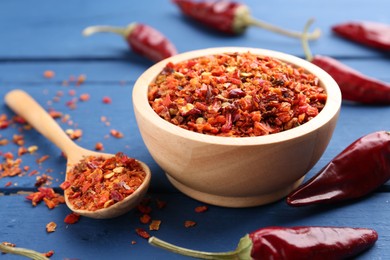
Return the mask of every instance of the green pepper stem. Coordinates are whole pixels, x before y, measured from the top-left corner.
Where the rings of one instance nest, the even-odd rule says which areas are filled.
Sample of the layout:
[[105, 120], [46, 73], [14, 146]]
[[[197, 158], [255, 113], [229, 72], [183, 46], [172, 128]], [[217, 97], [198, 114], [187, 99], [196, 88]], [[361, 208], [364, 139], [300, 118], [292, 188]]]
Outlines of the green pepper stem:
[[[248, 22], [249, 24], [277, 33], [294, 38], [299, 38], [299, 39], [303, 38], [303, 34], [299, 32], [287, 30], [283, 28], [264, 22], [265, 21], [256, 20], [252, 18], [248, 18]], [[321, 35], [321, 31], [317, 28], [311, 33], [307, 35], [307, 39], [312, 40], [318, 39]]]
[[252, 242], [247, 234], [246, 236], [241, 239], [238, 246], [237, 246], [236, 250], [232, 251], [224, 252], [208, 252], [193, 250], [177, 246], [164, 241], [152, 236], [149, 239], [149, 243], [154, 246], [182, 255], [200, 259], [228, 260], [234, 260], [232, 259], [238, 260], [251, 259], [250, 255], [252, 247]]
[[27, 257], [31, 259], [38, 260], [47, 260], [50, 258], [45, 257], [43, 254], [29, 249], [14, 247], [10, 246], [0, 243], [0, 251], [4, 253], [8, 253], [12, 254], [19, 255]]
[[304, 27], [302, 41], [302, 45], [306, 59], [307, 60], [311, 62], [313, 60], [313, 56], [310, 50], [309, 44], [308, 41], [308, 31], [310, 27], [314, 22], [314, 18], [312, 18], [308, 20]]
[[126, 38], [129, 35], [136, 25], [137, 24], [134, 23], [130, 24], [126, 27], [118, 27], [102, 25], [94, 26], [90, 26], [84, 29], [82, 33], [85, 36], [89, 36], [96, 33], [113, 33], [118, 34]]
[[[249, 9], [246, 5], [241, 5], [236, 9], [235, 18], [233, 26], [235, 31], [239, 33], [243, 32], [244, 29], [249, 26], [254, 26], [268, 30], [272, 32], [278, 33], [289, 37], [302, 39], [303, 35], [301, 32], [291, 31], [274, 25], [254, 18], [251, 15]], [[321, 31], [317, 27], [311, 34], [307, 33], [307, 40], [313, 40], [318, 39], [321, 35]]]

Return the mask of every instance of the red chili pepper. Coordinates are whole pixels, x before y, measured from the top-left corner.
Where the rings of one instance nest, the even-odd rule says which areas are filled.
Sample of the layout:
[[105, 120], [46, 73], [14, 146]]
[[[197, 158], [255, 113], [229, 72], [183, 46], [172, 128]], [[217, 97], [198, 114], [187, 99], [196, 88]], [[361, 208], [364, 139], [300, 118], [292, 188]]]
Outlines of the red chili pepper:
[[94, 26], [88, 27], [82, 32], [86, 37], [95, 33], [104, 32], [115, 33], [123, 36], [127, 42], [129, 46], [134, 52], [144, 56], [153, 61], [156, 62], [177, 54], [176, 48], [162, 33], [150, 26], [144, 24], [138, 23], [132, 23], [126, 27], [122, 28], [107, 26]]
[[[367, 76], [360, 72], [348, 66], [333, 58], [325, 56], [317, 55], [313, 57], [310, 52], [307, 41], [303, 38], [303, 45], [307, 59], [327, 72], [336, 81], [340, 88], [344, 100], [366, 104], [375, 104], [390, 105], [390, 83], [381, 81], [372, 77]], [[309, 21], [306, 27], [305, 31], [309, 25], [312, 21]]]
[[378, 131], [364, 136], [358, 139], [347, 147], [314, 176], [309, 180], [287, 196], [287, 203], [292, 206], [301, 206], [315, 204], [331, 203], [355, 199], [365, 196], [378, 188], [390, 179], [390, 132]]
[[219, 253], [215, 253], [191, 250], [173, 245], [154, 237], [149, 238], [150, 244], [184, 255], [204, 259], [257, 259], [261, 260], [268, 259], [314, 259], [319, 260], [324, 259], [343, 259], [355, 256], [374, 245], [378, 238], [378, 234], [375, 230], [363, 228], [335, 227], [303, 227], [269, 227], [260, 229], [243, 237], [234, 251]]
[[366, 46], [385, 51], [390, 51], [390, 25], [377, 22], [364, 21], [349, 22], [337, 24], [332, 27], [332, 31], [338, 35], [347, 39]]
[[[209, 1], [179, 0], [172, 0], [180, 9], [182, 13], [207, 26], [228, 34], [239, 34], [244, 33], [249, 26], [256, 26], [265, 29], [291, 37], [300, 38], [302, 37], [302, 33], [298, 32], [290, 31], [284, 29], [262, 21], [255, 19], [251, 17], [249, 8], [245, 5], [237, 2], [224, 0]], [[316, 29], [312, 34], [308, 35], [308, 39], [316, 39], [321, 36], [320, 30]]]

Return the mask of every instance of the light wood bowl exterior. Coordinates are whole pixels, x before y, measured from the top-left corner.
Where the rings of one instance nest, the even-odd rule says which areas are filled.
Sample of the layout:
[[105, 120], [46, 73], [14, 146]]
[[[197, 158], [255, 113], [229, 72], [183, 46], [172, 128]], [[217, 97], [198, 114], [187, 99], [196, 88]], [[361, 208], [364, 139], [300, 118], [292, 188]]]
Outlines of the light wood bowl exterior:
[[[147, 148], [154, 159], [165, 172], [168, 178], [175, 187], [185, 194], [200, 201], [214, 205], [230, 207], [247, 207], [261, 205], [276, 201], [282, 198], [301, 183], [305, 175], [319, 160], [326, 148], [332, 136], [338, 117], [341, 104], [341, 95], [338, 85], [326, 72], [314, 65], [297, 57], [278, 52], [262, 49], [235, 47], [222, 47], [193, 51], [180, 54], [157, 63], [142, 74], [136, 82], [133, 91], [133, 102], [136, 119], [143, 139]], [[322, 86], [326, 89], [328, 97], [325, 107], [314, 119], [298, 127], [280, 133], [264, 136], [239, 138], [210, 136], [188, 131], [172, 124], [159, 117], [148, 104], [147, 97], [148, 86], [161, 71], [168, 62], [177, 62], [211, 54], [248, 51], [263, 56], [270, 56], [303, 68], [319, 77]]]

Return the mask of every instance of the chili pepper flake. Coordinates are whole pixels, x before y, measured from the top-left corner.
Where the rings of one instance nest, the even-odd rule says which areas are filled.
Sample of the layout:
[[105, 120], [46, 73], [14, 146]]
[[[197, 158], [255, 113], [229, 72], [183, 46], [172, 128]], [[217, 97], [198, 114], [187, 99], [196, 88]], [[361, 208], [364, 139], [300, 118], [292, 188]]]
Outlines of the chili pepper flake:
[[110, 130], [111, 137], [112, 136], [116, 138], [123, 138], [124, 135], [120, 131], [114, 129]]
[[12, 185], [12, 183], [13, 182], [9, 181], [3, 186], [8, 187]]
[[46, 226], [46, 231], [49, 233], [55, 232], [57, 225], [55, 222], [49, 222]]
[[157, 207], [158, 209], [162, 209], [166, 207], [167, 203], [168, 202], [164, 201], [157, 199], [156, 201]]
[[82, 136], [83, 132], [81, 129], [69, 129], [65, 130], [65, 131], [69, 137], [73, 140], [79, 139]]
[[95, 145], [95, 150], [98, 151], [103, 151], [104, 149], [103, 143], [99, 142], [98, 141]]
[[5, 138], [4, 138], [0, 140], [0, 146], [4, 146], [8, 144], [9, 142], [9, 140]]
[[195, 212], [198, 213], [202, 213], [207, 211], [208, 209], [208, 207], [206, 206], [198, 206], [195, 208]]
[[318, 114], [324, 106], [326, 101], [326, 92], [320, 85], [318, 78], [304, 70], [274, 58], [258, 56], [248, 52], [244, 53], [230, 53], [206, 56], [173, 64], [169, 63], [149, 86], [148, 93], [149, 104], [158, 115], [165, 120], [184, 129], [203, 134], [234, 137], [260, 136], [276, 133], [290, 129], [306, 123]]
[[49, 79], [50, 78], [54, 78], [55, 74], [55, 72], [51, 70], [48, 70], [44, 71], [43, 75], [44, 77]]
[[26, 195], [26, 199], [31, 201], [31, 202], [34, 207], [38, 205], [41, 201], [44, 201], [46, 205], [49, 209], [52, 209], [60, 204], [66, 203], [65, 202], [65, 200], [63, 196], [55, 192], [52, 188], [44, 187], [39, 187], [37, 192], [32, 193], [27, 196]]
[[194, 227], [196, 224], [196, 222], [191, 220], [187, 220], [184, 222], [184, 226], [187, 228]]
[[36, 162], [36, 163], [40, 164], [47, 160], [49, 157], [49, 155], [43, 155], [43, 156], [37, 159]]
[[55, 119], [57, 118], [61, 118], [63, 114], [61, 114], [63, 113], [55, 110], [50, 110], [49, 113], [50, 116]]
[[151, 220], [151, 216], [147, 214], [143, 214], [140, 218], [140, 222], [143, 224], [146, 224], [150, 222]]
[[74, 224], [78, 222], [80, 218], [80, 215], [76, 213], [73, 212], [69, 214], [65, 217], [64, 222], [67, 224]]
[[76, 86], [79, 86], [85, 82], [87, 77], [85, 76], [87, 75], [81, 74], [77, 77]]
[[50, 257], [49, 258], [54, 255], [54, 250], [51, 250], [45, 253], [42, 254], [46, 257]]
[[132, 194], [144, 181], [146, 174], [139, 162], [132, 158], [130, 158], [122, 153], [117, 153], [115, 156], [108, 158], [93, 156], [86, 157], [73, 167], [67, 174], [67, 180], [60, 185], [64, 190], [68, 197], [69, 201], [76, 209], [80, 209], [92, 211], [107, 207], [121, 201], [126, 197]]
[[112, 103], [112, 99], [110, 97], [106, 96], [104, 96], [102, 100], [103, 103], [106, 104], [111, 104]]
[[162, 220], [152, 220], [151, 224], [149, 226], [149, 230], [152, 231], [158, 231], [160, 229], [161, 221]]
[[152, 209], [151, 207], [146, 205], [140, 204], [137, 207], [138, 211], [144, 214], [148, 214], [151, 213]]
[[79, 98], [81, 102], [82, 101], [88, 101], [90, 99], [90, 95], [87, 93], [83, 93], [85, 94], [81, 94]]
[[141, 237], [146, 239], [150, 238], [150, 234], [145, 230], [142, 228], [136, 228], [135, 230], [137, 234]]

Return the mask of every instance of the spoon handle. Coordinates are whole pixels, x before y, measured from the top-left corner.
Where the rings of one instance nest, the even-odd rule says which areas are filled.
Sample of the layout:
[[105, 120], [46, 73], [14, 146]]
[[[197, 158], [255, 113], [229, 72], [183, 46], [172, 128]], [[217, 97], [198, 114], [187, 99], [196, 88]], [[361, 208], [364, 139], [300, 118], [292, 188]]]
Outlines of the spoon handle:
[[40, 106], [30, 95], [25, 92], [21, 90], [16, 89], [11, 91], [7, 93], [4, 99], [6, 104], [17, 114], [23, 118], [33, 127], [44, 136], [56, 145], [60, 150], [66, 154], [71, 151], [77, 149], [78, 147], [67, 135], [63, 130], [51, 116], [47, 113], [45, 109]]

